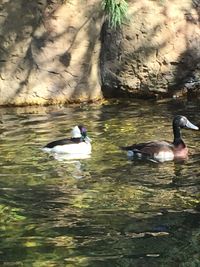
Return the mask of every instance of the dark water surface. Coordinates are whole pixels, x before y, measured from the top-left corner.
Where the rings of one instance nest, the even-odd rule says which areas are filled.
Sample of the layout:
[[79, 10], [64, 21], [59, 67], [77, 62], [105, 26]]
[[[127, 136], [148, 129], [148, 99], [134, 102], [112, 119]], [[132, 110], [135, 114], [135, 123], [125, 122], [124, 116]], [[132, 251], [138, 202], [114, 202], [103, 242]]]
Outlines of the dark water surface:
[[[134, 102], [123, 101], [118, 103], [110, 103], [100, 106], [95, 105], [78, 107], [6, 108], [0, 109], [0, 235], [0, 266], [18, 266], [51, 267], [55, 266], [78, 267], [87, 266], [96, 267], [100, 266], [107, 267], [118, 266], [122, 267], [183, 266], [200, 266], [200, 208], [199, 199], [200, 171], [199, 167], [200, 157], [200, 131], [189, 131], [183, 130], [183, 137], [190, 150], [190, 158], [185, 162], [170, 162], [159, 164], [149, 162], [128, 160], [124, 152], [120, 151], [119, 146], [154, 139], [166, 139], [172, 140], [171, 120], [175, 114], [181, 114], [186, 116], [195, 124], [200, 125], [200, 107], [198, 102], [172, 102], [160, 103], [140, 101]], [[89, 135], [92, 139], [93, 150], [91, 158], [73, 161], [68, 161], [45, 154], [39, 149], [46, 143], [69, 135], [72, 127], [81, 122], [87, 127]]]

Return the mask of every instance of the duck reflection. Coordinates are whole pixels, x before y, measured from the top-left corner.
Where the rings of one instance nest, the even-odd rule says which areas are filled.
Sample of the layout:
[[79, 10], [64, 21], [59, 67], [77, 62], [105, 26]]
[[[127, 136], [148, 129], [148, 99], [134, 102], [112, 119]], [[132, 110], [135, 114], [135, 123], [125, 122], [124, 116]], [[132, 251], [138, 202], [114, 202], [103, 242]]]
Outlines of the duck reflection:
[[84, 165], [83, 162], [80, 161], [83, 159], [89, 159], [90, 157], [90, 155], [76, 154], [60, 154], [52, 153], [50, 157], [59, 162], [60, 162], [61, 165], [56, 167], [57, 172], [60, 177], [65, 177], [66, 173], [66, 171], [71, 174], [69, 175], [76, 179], [81, 179], [85, 177]]

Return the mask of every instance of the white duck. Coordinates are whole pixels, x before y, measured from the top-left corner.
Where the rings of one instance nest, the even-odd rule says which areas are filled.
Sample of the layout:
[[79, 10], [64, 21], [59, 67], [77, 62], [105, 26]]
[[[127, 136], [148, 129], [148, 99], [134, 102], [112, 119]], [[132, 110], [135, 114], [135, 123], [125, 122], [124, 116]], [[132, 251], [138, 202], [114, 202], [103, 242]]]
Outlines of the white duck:
[[91, 144], [91, 139], [87, 136], [87, 132], [86, 128], [81, 125], [73, 127], [72, 132], [71, 131], [72, 137], [70, 138], [66, 138], [54, 141], [49, 143], [43, 147], [43, 151], [48, 152], [49, 152], [60, 154], [75, 154], [86, 155], [90, 154], [92, 149]]

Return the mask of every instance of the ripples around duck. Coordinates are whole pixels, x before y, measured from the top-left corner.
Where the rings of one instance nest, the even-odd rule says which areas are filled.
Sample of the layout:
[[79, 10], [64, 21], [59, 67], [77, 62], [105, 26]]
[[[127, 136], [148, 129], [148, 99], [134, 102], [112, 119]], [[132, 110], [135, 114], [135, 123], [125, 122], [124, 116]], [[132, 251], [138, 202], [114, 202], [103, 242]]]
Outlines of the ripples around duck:
[[[193, 132], [183, 131], [183, 137], [190, 150], [190, 159], [182, 163], [170, 162], [159, 164], [138, 160], [132, 161], [127, 159], [126, 155], [118, 146], [155, 139], [172, 139], [171, 119], [176, 114], [186, 115], [193, 122], [198, 124], [200, 120], [199, 104], [194, 102], [182, 102], [150, 103], [143, 101], [131, 102], [126, 100], [116, 103], [107, 103], [101, 106], [91, 105], [68, 107], [20, 108], [0, 108], [0, 166], [1, 170], [0, 175], [0, 211], [1, 215], [0, 226], [1, 241], [0, 248], [0, 266], [66, 266], [74, 267], [90, 266], [94, 267], [105, 266], [188, 266], [192, 263], [200, 265], [199, 256], [199, 237], [200, 233], [199, 222], [199, 185], [200, 181], [199, 168], [200, 155], [199, 150], [199, 132]], [[78, 160], [71, 160], [46, 154], [41, 151], [41, 147], [50, 141], [69, 136], [71, 128], [78, 123], [84, 124], [87, 128], [89, 136], [92, 140], [93, 151], [91, 157]]]

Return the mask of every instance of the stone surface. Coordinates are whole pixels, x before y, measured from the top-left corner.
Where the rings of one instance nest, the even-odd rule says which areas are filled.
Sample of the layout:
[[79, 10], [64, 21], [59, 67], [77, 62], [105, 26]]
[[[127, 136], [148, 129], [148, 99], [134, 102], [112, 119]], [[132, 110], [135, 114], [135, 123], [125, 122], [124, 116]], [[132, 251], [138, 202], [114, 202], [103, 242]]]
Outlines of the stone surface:
[[196, 85], [199, 83], [200, 71], [200, 1], [196, 0], [195, 1], [187, 0], [181, 1], [177, 0], [169, 1], [154, 1], [146, 0], [136, 1], [129, 2], [129, 20], [128, 24], [123, 26], [121, 31], [116, 31], [110, 30], [107, 24], [104, 24], [101, 35], [102, 39], [101, 68], [102, 80], [105, 96], [116, 96], [120, 95], [142, 97], [172, 96], [176, 91], [180, 90], [184, 93], [185, 84], [190, 80], [196, 80]]
[[170, 96], [188, 93], [195, 89], [195, 94], [199, 92], [200, 76], [200, 0], [164, 0], [160, 1], [154, 0], [129, 1], [129, 20], [121, 29], [111, 30], [105, 21], [102, 28], [103, 17], [101, 6], [101, 0], [40, 0], [36, 1], [26, 0], [1, 0], [0, 7], [0, 105], [25, 105], [42, 104], [40, 105], [90, 101], [95, 101], [107, 97], [129, 96], [134, 97], [145, 97]]
[[0, 78], [0, 105], [20, 105], [43, 104], [90, 101], [94, 101], [102, 98], [101, 87], [99, 75], [99, 64], [100, 42], [99, 38], [102, 21], [102, 17], [100, 5], [100, 1], [96, 0], [72, 0], [65, 1], [57, 0], [43, 0], [37, 1], [17, 0], [15, 1], [3, 0], [0, 6]]

